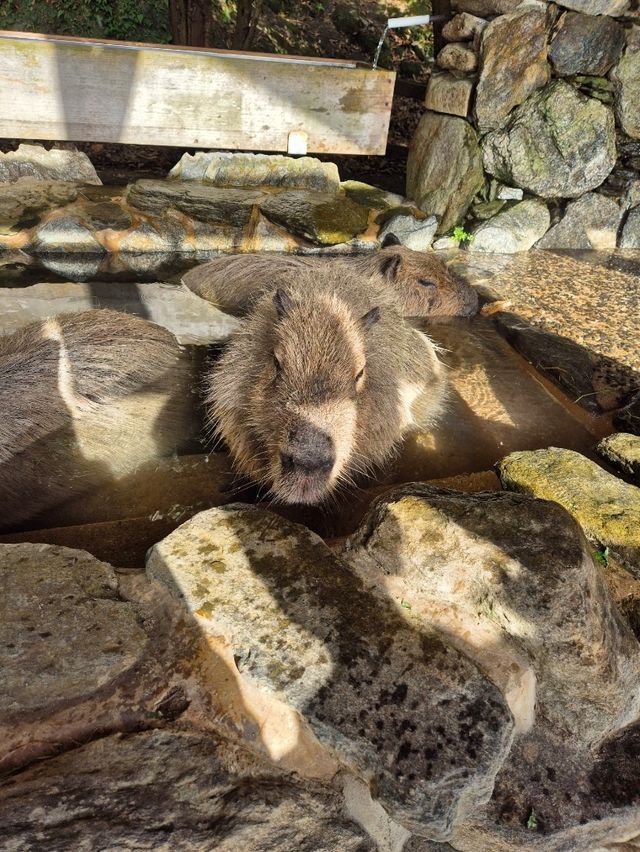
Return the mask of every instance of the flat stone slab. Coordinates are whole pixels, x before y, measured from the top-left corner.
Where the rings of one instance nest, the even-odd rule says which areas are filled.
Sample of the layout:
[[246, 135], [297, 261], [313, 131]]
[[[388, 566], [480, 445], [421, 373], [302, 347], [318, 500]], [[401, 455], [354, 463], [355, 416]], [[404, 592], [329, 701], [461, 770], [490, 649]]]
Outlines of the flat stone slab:
[[346, 242], [367, 229], [369, 217], [369, 210], [352, 200], [347, 195], [337, 196], [327, 194], [293, 190], [266, 196], [260, 205], [262, 213], [270, 220], [276, 224], [286, 228], [291, 233], [310, 240], [315, 243], [328, 246]]
[[[493, 256], [459, 252], [448, 256], [455, 269], [474, 284], [493, 304], [488, 310], [513, 345], [536, 367], [572, 394], [572, 398], [594, 411], [614, 409], [627, 403], [640, 386], [640, 353], [635, 335], [629, 333], [640, 310], [640, 253], [582, 252], [559, 253], [544, 251], [534, 251], [510, 256]], [[624, 425], [621, 431], [633, 431]]]
[[130, 204], [148, 213], [159, 215], [169, 208], [174, 208], [194, 218], [212, 224], [220, 224], [241, 227], [247, 224], [254, 206], [265, 196], [259, 190], [222, 188], [189, 181], [168, 181], [143, 179], [129, 186], [126, 194], [127, 200]]
[[513, 720], [499, 692], [467, 658], [441, 640], [427, 625], [407, 620], [397, 601], [382, 600], [311, 532], [259, 509], [238, 504], [201, 513], [153, 548], [147, 561], [148, 576], [163, 583], [194, 619], [209, 642], [226, 647], [235, 661], [241, 691], [252, 688], [292, 709], [328, 753], [362, 779], [392, 818], [407, 828], [445, 840], [461, 813], [489, 798], [495, 774], [509, 749]]
[[365, 852], [377, 848], [364, 831], [344, 814], [342, 796], [329, 788], [302, 782], [215, 735], [192, 732], [150, 731], [123, 736], [107, 736], [22, 771], [0, 784], [0, 815], [3, 843], [7, 849], [109, 849], [116, 850], [167, 849], [178, 850], [213, 849], [225, 852], [244, 850], [300, 850], [304, 852]]
[[637, 435], [622, 433], [616, 433], [606, 438], [598, 444], [597, 451], [603, 458], [628, 475], [638, 484], [640, 484], [640, 439]]
[[86, 311], [97, 307], [117, 310], [143, 317], [163, 326], [173, 333], [180, 343], [204, 345], [225, 340], [240, 326], [239, 321], [196, 296], [183, 285], [157, 283], [94, 282], [90, 283], [40, 283], [22, 288], [0, 288], [0, 306], [3, 333], [9, 333], [35, 320], [47, 318], [54, 314]]
[[101, 181], [87, 155], [79, 151], [55, 148], [48, 150], [42, 146], [22, 143], [17, 150], [0, 154], [0, 181], [12, 182], [24, 177], [35, 178], [42, 180], [69, 181], [99, 185]]
[[603, 547], [608, 547], [636, 576], [640, 576], [640, 489], [609, 474], [595, 463], [575, 452], [556, 448], [528, 452], [519, 452], [509, 455], [498, 466], [499, 475], [505, 487], [557, 502], [566, 508], [580, 524], [587, 536]]

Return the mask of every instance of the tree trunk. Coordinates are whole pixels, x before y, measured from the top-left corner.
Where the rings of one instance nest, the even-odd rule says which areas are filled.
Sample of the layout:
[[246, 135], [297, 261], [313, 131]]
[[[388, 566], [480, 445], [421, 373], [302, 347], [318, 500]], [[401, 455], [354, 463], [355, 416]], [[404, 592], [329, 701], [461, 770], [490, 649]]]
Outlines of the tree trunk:
[[232, 48], [245, 50], [250, 48], [254, 39], [262, 7], [263, 0], [237, 0], [236, 8], [237, 8], [236, 20], [232, 42]]
[[209, 46], [210, 40], [212, 17], [211, 0], [169, 0], [169, 7], [170, 23], [173, 43], [178, 45], [197, 46]]

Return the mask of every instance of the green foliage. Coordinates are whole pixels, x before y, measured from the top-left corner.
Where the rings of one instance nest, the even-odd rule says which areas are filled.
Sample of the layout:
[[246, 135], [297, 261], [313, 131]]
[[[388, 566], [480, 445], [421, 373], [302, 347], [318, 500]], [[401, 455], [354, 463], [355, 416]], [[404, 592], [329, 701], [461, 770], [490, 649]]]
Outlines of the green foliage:
[[535, 811], [532, 807], [526, 823], [526, 827], [531, 830], [538, 830], [538, 819]]
[[604, 550], [594, 551], [593, 556], [597, 562], [605, 567], [607, 567], [609, 563], [609, 548], [605, 546]]
[[459, 244], [463, 242], [469, 242], [473, 240], [473, 235], [466, 231], [463, 226], [458, 226], [453, 229], [452, 236]]

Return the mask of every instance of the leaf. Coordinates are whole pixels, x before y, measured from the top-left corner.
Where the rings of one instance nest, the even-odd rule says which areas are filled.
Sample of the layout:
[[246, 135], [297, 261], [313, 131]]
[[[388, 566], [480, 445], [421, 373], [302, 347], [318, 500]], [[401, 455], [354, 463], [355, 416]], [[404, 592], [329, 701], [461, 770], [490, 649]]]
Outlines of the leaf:
[[526, 823], [526, 827], [531, 830], [537, 830], [538, 826], [538, 821], [537, 816], [535, 811], [532, 807], [529, 816]]

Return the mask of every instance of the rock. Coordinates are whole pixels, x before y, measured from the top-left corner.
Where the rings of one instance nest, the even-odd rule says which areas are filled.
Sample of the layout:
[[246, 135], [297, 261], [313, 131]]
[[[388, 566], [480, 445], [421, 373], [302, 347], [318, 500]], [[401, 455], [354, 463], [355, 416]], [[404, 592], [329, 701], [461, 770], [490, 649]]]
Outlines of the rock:
[[484, 184], [484, 177], [480, 150], [476, 133], [468, 122], [460, 118], [430, 112], [426, 112], [421, 119], [410, 146], [407, 164], [406, 193], [408, 197], [415, 200], [425, 213], [438, 216], [439, 224], [437, 233], [441, 234], [451, 229], [464, 215], [476, 194]]
[[449, 42], [460, 42], [472, 40], [484, 30], [487, 25], [487, 21], [480, 17], [463, 12], [461, 12], [449, 20], [442, 28], [442, 37]]
[[538, 200], [529, 199], [518, 203], [478, 226], [473, 232], [473, 239], [469, 245], [469, 251], [512, 253], [526, 251], [532, 247], [548, 229], [550, 222], [550, 214], [545, 204]]
[[241, 326], [237, 319], [220, 311], [210, 303], [197, 297], [185, 286], [160, 283], [116, 283], [99, 281], [90, 283], [40, 283], [25, 287], [0, 288], [0, 310], [3, 320], [3, 333], [10, 333], [33, 321], [59, 314], [85, 311], [96, 307], [123, 311], [141, 316], [163, 326], [173, 333], [181, 344], [205, 345], [224, 341]]
[[605, 15], [613, 18], [625, 15], [631, 5], [630, 0], [563, 0], [562, 6], [589, 15], [596, 16]]
[[103, 263], [107, 258], [104, 254], [58, 253], [38, 254], [38, 260], [42, 267], [60, 277], [72, 281], [90, 281], [96, 278], [103, 267]]
[[530, 94], [546, 84], [549, 78], [549, 68], [547, 62], [547, 34], [546, 11], [543, 7], [527, 6], [498, 18], [489, 24], [482, 34], [480, 53], [480, 75], [476, 92], [475, 113], [477, 124], [481, 133], [501, 127], [512, 109], [526, 100]]
[[634, 720], [640, 709], [640, 655], [637, 643], [612, 606], [606, 584], [590, 555], [590, 548], [573, 518], [557, 504], [502, 492], [466, 494], [414, 483], [399, 488], [375, 502], [358, 532], [347, 541], [342, 555], [366, 583], [383, 597], [408, 606], [405, 617], [411, 624], [425, 624], [439, 631], [475, 662], [498, 685], [509, 704], [520, 735], [529, 731], [535, 722], [587, 746]]
[[587, 193], [577, 200], [568, 204], [564, 215], [560, 222], [552, 227], [538, 243], [536, 247], [542, 249], [611, 250], [616, 248], [618, 229], [622, 215], [622, 211], [617, 203], [612, 199], [596, 193]]
[[640, 179], [630, 180], [627, 188], [624, 201], [624, 205], [626, 209], [631, 209], [640, 206]]
[[634, 139], [640, 139], [640, 44], [636, 45], [629, 44], [618, 63], [611, 72], [611, 78], [615, 86], [616, 97], [615, 102], [616, 118], [626, 134]]
[[263, 214], [274, 223], [283, 226], [292, 233], [322, 245], [333, 245], [346, 242], [367, 229], [369, 214], [368, 209], [352, 201], [346, 196], [299, 191], [287, 191], [282, 193], [266, 196], [260, 205]]
[[129, 213], [117, 203], [107, 201], [87, 203], [82, 207], [81, 214], [84, 221], [94, 230], [111, 229], [117, 231], [129, 229], [132, 225], [132, 219]]
[[490, 796], [494, 775], [511, 746], [512, 718], [498, 691], [462, 654], [445, 644], [428, 626], [408, 617], [398, 602], [372, 593], [369, 581], [357, 576], [310, 531], [260, 509], [237, 504], [199, 514], [153, 548], [147, 560], [147, 574], [165, 584], [200, 627], [210, 644], [227, 648], [237, 667], [238, 688], [247, 696], [252, 689], [268, 700], [290, 708], [299, 721], [290, 723], [294, 730], [308, 726], [324, 749], [369, 786], [388, 814], [405, 828], [445, 840], [459, 816]]
[[636, 249], [640, 248], [640, 207], [635, 207], [629, 213], [623, 228], [620, 243], [620, 248], [625, 249]]
[[37, 229], [34, 240], [34, 253], [52, 255], [70, 253], [76, 253], [86, 255], [105, 254], [105, 249], [97, 240], [92, 232], [76, 218], [72, 216], [63, 216], [50, 220]]
[[143, 221], [129, 232], [118, 240], [118, 250], [122, 255], [135, 254], [149, 255], [166, 253], [178, 250], [178, 242], [171, 239], [167, 241], [167, 233], [161, 234], [150, 222]]
[[521, 201], [523, 198], [523, 190], [518, 188], [501, 185], [498, 185], [496, 193], [496, 199], [505, 201], [512, 200]]
[[598, 75], [605, 75], [617, 61], [625, 44], [624, 30], [612, 17], [596, 16], [574, 12], [565, 12], [558, 21], [555, 34], [549, 48], [549, 58], [557, 75], [564, 76], [577, 74]]
[[173, 208], [202, 221], [215, 224], [225, 224], [240, 227], [246, 225], [255, 206], [265, 197], [263, 193], [255, 190], [214, 187], [193, 181], [167, 181], [143, 179], [127, 187], [126, 199], [131, 205], [154, 215], [162, 214], [168, 208]]
[[436, 58], [436, 64], [442, 69], [465, 73], [474, 71], [476, 69], [478, 62], [477, 54], [472, 48], [460, 43], [446, 45], [441, 49]]
[[453, 237], [449, 236], [444, 236], [446, 237], [441, 237], [433, 242], [432, 249], [436, 251], [445, 251], [457, 249], [459, 246], [459, 241]]
[[364, 207], [368, 207], [375, 210], [387, 210], [396, 207], [401, 206], [405, 200], [402, 196], [356, 180], [348, 180], [342, 182], [340, 186], [348, 198], [352, 201]]
[[187, 731], [173, 732], [159, 730], [100, 738], [23, 771], [0, 784], [0, 816], [6, 848], [147, 850], [151, 849], [194, 850], [215, 849], [221, 851], [295, 849], [301, 852], [363, 852], [376, 848], [362, 829], [343, 815], [341, 796], [329, 788], [299, 781], [214, 735]]
[[430, 216], [422, 219], [411, 215], [399, 214], [393, 216], [387, 220], [379, 232], [378, 239], [382, 242], [387, 234], [393, 234], [400, 240], [401, 244], [416, 251], [425, 251], [429, 249], [437, 228], [437, 220], [435, 216]]
[[614, 117], [611, 110], [600, 102], [583, 96], [565, 82], [558, 80], [532, 95], [510, 115], [504, 128], [487, 134], [482, 141], [483, 158], [485, 169], [499, 179], [545, 198], [575, 198], [601, 184], [615, 164], [616, 154]]
[[78, 195], [78, 189], [75, 183], [60, 181], [45, 181], [27, 177], [22, 177], [11, 183], [0, 183], [0, 227], [17, 225], [19, 227], [27, 226], [44, 211], [56, 207], [65, 205], [75, 200]]
[[80, 151], [54, 148], [47, 150], [40, 145], [20, 144], [17, 150], [0, 154], [0, 182], [14, 182], [21, 178], [26, 177], [49, 181], [66, 181], [98, 185], [102, 183], [88, 157]]
[[425, 104], [428, 110], [457, 116], [466, 117], [468, 113], [474, 86], [473, 80], [469, 78], [459, 78], [447, 72], [441, 73], [431, 73], [426, 89]]
[[467, 12], [482, 18], [486, 18], [510, 13], [522, 4], [523, 0], [452, 0], [451, 7], [454, 12]]
[[[146, 660], [150, 642], [160, 646], [158, 630], [145, 609], [121, 598], [118, 579], [112, 568], [82, 551], [42, 544], [4, 544], [0, 546], [0, 570], [3, 612], [0, 623], [3, 688], [0, 698], [0, 768], [12, 769], [109, 730], [123, 730], [141, 722], [166, 690], [171, 674], [165, 671], [161, 677]], [[140, 667], [145, 664], [145, 685], [140, 684]]]
[[573, 451], [555, 448], [545, 450], [512, 453], [499, 464], [498, 469], [504, 487], [520, 491], [560, 503], [574, 516], [587, 535], [601, 546], [609, 547], [636, 576], [640, 576], [640, 490], [616, 478], [588, 459]]
[[638, 484], [640, 484], [640, 436], [624, 433], [615, 433], [602, 440], [597, 447], [598, 453], [609, 462], [629, 476]]
[[640, 394], [635, 394], [629, 402], [614, 415], [613, 424], [618, 430], [629, 432], [636, 435], [640, 435]]
[[333, 163], [326, 163], [311, 157], [294, 158], [281, 155], [217, 152], [196, 152], [192, 155], [185, 153], [169, 173], [170, 178], [181, 181], [198, 181], [221, 187], [260, 187], [265, 186], [292, 189], [307, 189], [329, 193], [337, 193], [341, 184], [337, 166]]

